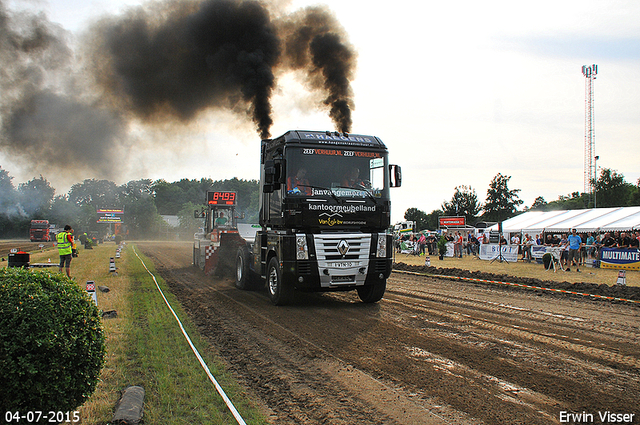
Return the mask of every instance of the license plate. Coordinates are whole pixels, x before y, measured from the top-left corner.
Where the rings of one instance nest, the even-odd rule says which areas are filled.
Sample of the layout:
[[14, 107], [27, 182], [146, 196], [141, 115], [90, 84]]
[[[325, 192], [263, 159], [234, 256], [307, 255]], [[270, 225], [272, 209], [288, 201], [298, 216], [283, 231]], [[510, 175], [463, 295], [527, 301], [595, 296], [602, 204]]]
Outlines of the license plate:
[[346, 261], [348, 262], [331, 262], [327, 265], [330, 267], [335, 268], [349, 268], [357, 266], [359, 264], [356, 262], [352, 262]]

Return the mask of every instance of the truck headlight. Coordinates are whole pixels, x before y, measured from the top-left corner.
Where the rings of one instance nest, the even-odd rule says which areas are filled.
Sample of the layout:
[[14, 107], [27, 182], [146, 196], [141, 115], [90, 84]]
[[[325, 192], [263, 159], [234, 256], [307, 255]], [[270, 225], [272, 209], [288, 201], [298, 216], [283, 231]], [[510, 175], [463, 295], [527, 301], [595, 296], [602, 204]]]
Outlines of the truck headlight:
[[378, 234], [377, 243], [377, 250], [376, 250], [378, 259], [379, 258], [386, 258], [387, 254], [387, 251], [386, 234], [382, 233]]
[[308, 247], [306, 237], [305, 235], [296, 235], [296, 259], [299, 260], [306, 260], [309, 258], [308, 251]]

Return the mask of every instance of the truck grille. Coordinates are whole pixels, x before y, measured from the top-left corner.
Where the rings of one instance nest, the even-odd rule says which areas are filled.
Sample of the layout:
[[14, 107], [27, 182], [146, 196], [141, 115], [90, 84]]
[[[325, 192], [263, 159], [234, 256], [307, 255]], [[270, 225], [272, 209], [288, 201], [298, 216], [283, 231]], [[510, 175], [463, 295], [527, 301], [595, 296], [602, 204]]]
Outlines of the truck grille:
[[314, 235], [314, 243], [318, 264], [321, 287], [327, 288], [343, 286], [364, 285], [370, 263], [371, 234], [338, 234], [324, 234]]
[[[369, 258], [371, 239], [371, 234], [321, 234], [314, 237], [316, 253], [318, 261], [327, 260], [355, 260], [360, 259], [365, 260]], [[341, 254], [341, 248], [344, 252], [346, 246], [346, 252]]]

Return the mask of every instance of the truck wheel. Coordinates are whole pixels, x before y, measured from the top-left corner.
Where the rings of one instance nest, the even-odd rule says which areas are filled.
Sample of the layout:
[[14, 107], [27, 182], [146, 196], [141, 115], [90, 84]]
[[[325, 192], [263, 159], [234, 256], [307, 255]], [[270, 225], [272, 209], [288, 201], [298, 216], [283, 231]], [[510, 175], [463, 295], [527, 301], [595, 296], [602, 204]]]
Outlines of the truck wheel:
[[357, 288], [358, 295], [361, 300], [365, 303], [374, 303], [379, 301], [383, 296], [386, 289], [386, 279], [381, 282], [371, 285], [363, 286]]
[[235, 283], [236, 287], [242, 290], [249, 290], [255, 288], [257, 279], [255, 275], [250, 269], [249, 262], [250, 260], [248, 246], [242, 246], [238, 248], [236, 258], [236, 281]]
[[267, 286], [270, 300], [275, 305], [286, 305], [291, 301], [293, 294], [293, 287], [283, 282], [279, 264], [276, 257], [274, 257], [269, 261], [267, 277]]

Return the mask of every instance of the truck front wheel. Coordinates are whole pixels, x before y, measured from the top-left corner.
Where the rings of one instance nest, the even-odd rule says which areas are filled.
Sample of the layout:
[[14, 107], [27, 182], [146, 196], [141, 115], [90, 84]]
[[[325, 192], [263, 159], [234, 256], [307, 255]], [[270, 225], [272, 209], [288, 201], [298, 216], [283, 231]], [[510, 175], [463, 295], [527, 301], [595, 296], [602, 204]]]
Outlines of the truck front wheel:
[[283, 282], [282, 275], [277, 258], [273, 257], [269, 262], [268, 266], [267, 281], [267, 286], [270, 300], [275, 305], [285, 305], [289, 303], [293, 296], [293, 287]]
[[382, 281], [371, 285], [359, 287], [357, 289], [358, 295], [361, 300], [365, 303], [374, 303], [379, 301], [383, 296], [386, 289], [386, 279]]

